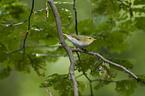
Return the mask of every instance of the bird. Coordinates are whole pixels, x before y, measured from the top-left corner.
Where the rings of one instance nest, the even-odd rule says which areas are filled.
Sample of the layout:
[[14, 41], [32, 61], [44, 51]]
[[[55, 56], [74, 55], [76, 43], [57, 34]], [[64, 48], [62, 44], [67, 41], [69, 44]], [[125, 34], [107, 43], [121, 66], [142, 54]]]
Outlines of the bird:
[[79, 48], [85, 48], [89, 46], [94, 40], [97, 40], [93, 38], [93, 37], [81, 35], [74, 35], [62, 34], [65, 35], [73, 44], [73, 45]]

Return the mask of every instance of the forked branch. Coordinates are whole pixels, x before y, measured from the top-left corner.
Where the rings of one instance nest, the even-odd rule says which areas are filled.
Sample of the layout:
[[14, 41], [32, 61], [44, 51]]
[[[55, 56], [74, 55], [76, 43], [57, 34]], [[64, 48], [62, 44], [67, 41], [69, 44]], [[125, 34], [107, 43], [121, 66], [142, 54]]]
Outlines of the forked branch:
[[72, 82], [73, 82], [74, 96], [78, 96], [78, 90], [77, 85], [78, 87], [74, 73], [75, 62], [72, 51], [68, 45], [66, 43], [64, 39], [62, 30], [61, 25], [60, 15], [59, 14], [53, 0], [48, 0], [48, 2], [51, 7], [55, 17], [57, 28], [59, 39], [59, 43], [61, 44], [68, 54], [70, 60], [70, 64], [69, 73], [71, 77]]

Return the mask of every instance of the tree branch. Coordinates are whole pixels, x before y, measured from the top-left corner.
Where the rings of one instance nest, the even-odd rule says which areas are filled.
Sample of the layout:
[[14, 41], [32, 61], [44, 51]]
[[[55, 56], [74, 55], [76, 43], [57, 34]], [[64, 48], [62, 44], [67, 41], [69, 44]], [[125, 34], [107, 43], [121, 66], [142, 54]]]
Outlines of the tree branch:
[[98, 53], [91, 52], [89, 51], [85, 51], [78, 48], [76, 49], [72, 49], [72, 51], [76, 52], [80, 52], [92, 55], [96, 57], [99, 57], [104, 61], [114, 66], [118, 67], [122, 69], [134, 78], [139, 82], [143, 83], [144, 85], [145, 83], [145, 81], [144, 81], [139, 78], [132, 72], [127, 69], [123, 66], [108, 60], [109, 59], [104, 58], [103, 56]]
[[53, 11], [55, 17], [57, 28], [59, 39], [59, 43], [61, 44], [68, 54], [70, 60], [70, 64], [69, 73], [71, 77], [73, 83], [74, 95], [74, 96], [78, 96], [78, 90], [77, 85], [78, 87], [77, 83], [74, 73], [75, 61], [73, 57], [73, 55], [72, 51], [68, 45], [66, 43], [64, 39], [62, 30], [61, 25], [60, 15], [59, 14], [53, 0], [48, 0], [48, 2], [50, 5]]

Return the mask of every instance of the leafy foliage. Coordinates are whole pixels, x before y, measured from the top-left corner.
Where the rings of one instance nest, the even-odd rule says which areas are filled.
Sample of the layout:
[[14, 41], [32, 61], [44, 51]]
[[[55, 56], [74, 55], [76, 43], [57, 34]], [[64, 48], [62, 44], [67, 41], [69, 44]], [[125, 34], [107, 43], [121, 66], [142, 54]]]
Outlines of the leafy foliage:
[[68, 79], [68, 74], [58, 75], [60, 74], [53, 74], [47, 77], [49, 79], [46, 79], [46, 83], [42, 83], [41, 86], [44, 87], [51, 87], [51, 85], [54, 89], [59, 91], [60, 94], [61, 92], [61, 96], [67, 95], [68, 96], [69, 96], [69, 94], [72, 90], [72, 86], [73, 86], [71, 82], [72, 81]]
[[[59, 91], [60, 95], [61, 96], [73, 96], [73, 85], [70, 79], [68, 77], [70, 76], [68, 74], [64, 74], [60, 75], [56, 73], [55, 73], [51, 75], [50, 75], [47, 77], [45, 82], [41, 84], [41, 87], [52, 87], [56, 90]], [[78, 83], [80, 88], [81, 86], [81, 89], [85, 89], [83, 88], [85, 87], [83, 83], [79, 82]]]
[[[138, 76], [141, 80], [145, 81], [145, 76], [143, 75], [138, 75]], [[140, 83], [140, 85], [145, 86], [144, 84]]]
[[[26, 41], [25, 49], [16, 52], [12, 52], [22, 47], [27, 30], [28, 24], [27, 20], [29, 16], [30, 12], [30, 8], [25, 3], [14, 0], [1, 0], [0, 7], [1, 5], [0, 12], [0, 59], [0, 79], [5, 78], [10, 75], [11, 71], [15, 70], [26, 73], [30, 73], [30, 69], [32, 68], [36, 71], [38, 75], [41, 75], [41, 70], [46, 70], [46, 61], [53, 62], [57, 61], [59, 56], [66, 56], [66, 52], [59, 44], [59, 42], [55, 20], [53, 13], [50, 7], [48, 7], [48, 10], [43, 10], [35, 12], [32, 15], [30, 23], [31, 27], [28, 31], [29, 31], [28, 37]], [[78, 20], [78, 29], [80, 34], [91, 36], [97, 39], [86, 49], [94, 52], [98, 52], [106, 58], [123, 66], [130, 70], [133, 66], [128, 60], [116, 57], [112, 54], [116, 54], [118, 55], [129, 48], [130, 48], [129, 44], [126, 41], [133, 32], [145, 31], [144, 14], [144, 5], [145, 1], [143, 0], [85, 0], [86, 4], [90, 4], [91, 8], [91, 12], [89, 12], [84, 8], [84, 12], [91, 13], [91, 17], [86, 19]], [[88, 72], [91, 77], [98, 79], [95, 89], [98, 89], [102, 87], [111, 83], [111, 82], [116, 83], [116, 89], [115, 89], [118, 93], [123, 94], [128, 96], [132, 94], [137, 86], [136, 82], [132, 80], [115, 81], [111, 80], [117, 76], [117, 71], [123, 70], [110, 65], [99, 58], [82, 53], [80, 53], [80, 61], [77, 57], [76, 61], [77, 63], [75, 70], [80, 72]], [[73, 94], [72, 88], [73, 86], [68, 74], [52, 74], [46, 78], [46, 82], [42, 83], [40, 87], [51, 87], [58, 91], [62, 96], [72, 96]], [[74, 12], [71, 3], [65, 4], [62, 2], [58, 2], [56, 3], [61, 19], [62, 25], [62, 29], [64, 33], [75, 34], [74, 17]], [[83, 83], [78, 81], [79, 89], [83, 89], [85, 88]], [[144, 75], [139, 75], [140, 78], [144, 79]], [[80, 0], [75, 3], [82, 1], [84, 4], [83, 0]], [[79, 10], [79, 3], [77, 7]], [[82, 16], [78, 18], [83, 18]], [[78, 11], [78, 13], [82, 11]], [[19, 23], [22, 22], [22, 24]]]
[[[114, 81], [108, 80], [107, 79], [103, 81], [99, 81], [99, 79], [96, 85], [95, 83], [96, 87], [95, 85], [94, 89], [98, 90], [98, 89], [103, 87], [103, 86], [107, 85], [112, 82]], [[97, 81], [97, 80], [96, 79], [96, 81]]]
[[115, 90], [121, 94], [125, 94], [123, 95], [127, 96], [131, 95], [134, 91], [134, 90], [137, 86], [137, 82], [136, 84], [134, 80], [123, 80], [121, 81], [120, 81], [116, 83], [116, 87]]

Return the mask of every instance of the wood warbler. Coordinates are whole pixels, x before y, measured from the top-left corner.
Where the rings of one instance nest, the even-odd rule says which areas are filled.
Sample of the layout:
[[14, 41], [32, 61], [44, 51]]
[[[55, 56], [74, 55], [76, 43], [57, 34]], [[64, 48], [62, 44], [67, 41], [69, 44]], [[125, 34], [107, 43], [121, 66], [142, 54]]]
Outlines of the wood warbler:
[[97, 40], [92, 37], [81, 35], [72, 35], [62, 34], [65, 35], [76, 47], [81, 48], [85, 48], [89, 46], [94, 40]]

